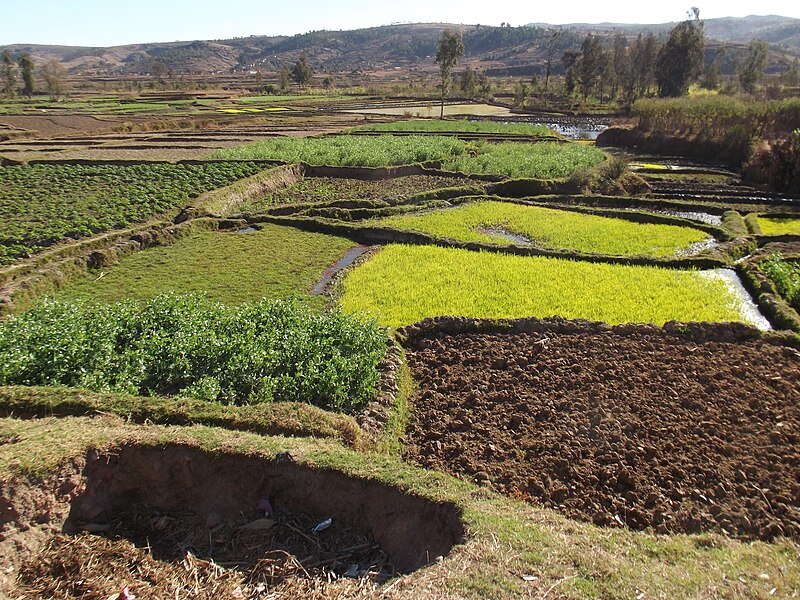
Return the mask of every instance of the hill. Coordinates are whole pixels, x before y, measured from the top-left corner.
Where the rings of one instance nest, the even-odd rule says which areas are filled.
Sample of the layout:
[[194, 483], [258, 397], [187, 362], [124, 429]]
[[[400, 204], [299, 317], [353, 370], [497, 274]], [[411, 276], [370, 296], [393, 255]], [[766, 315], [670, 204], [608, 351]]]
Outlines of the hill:
[[[540, 74], [554, 28], [564, 31], [555, 54], [558, 58], [566, 50], [578, 48], [588, 30], [605, 36], [619, 32], [632, 36], [642, 32], [665, 33], [674, 23], [643, 25], [605, 23], [564, 25], [534, 24], [516, 27], [505, 26], [451, 25], [440, 23], [401, 24], [346, 31], [314, 31], [293, 36], [255, 36], [234, 39], [125, 45], [105, 48], [32, 45], [21, 44], [8, 46], [12, 53], [29, 52], [37, 63], [57, 59], [74, 75], [116, 76], [151, 73], [155, 62], [163, 63], [167, 70], [177, 73], [211, 73], [256, 71], [274, 72], [295, 62], [304, 52], [317, 73], [370, 74], [400, 70], [413, 74], [435, 71], [433, 57], [439, 37], [446, 27], [463, 31], [466, 55], [463, 63], [493, 75], [529, 76]], [[757, 37], [767, 40], [777, 52], [800, 55], [800, 20], [776, 16], [753, 16], [742, 18], [711, 19], [704, 21], [708, 40], [742, 45]]]

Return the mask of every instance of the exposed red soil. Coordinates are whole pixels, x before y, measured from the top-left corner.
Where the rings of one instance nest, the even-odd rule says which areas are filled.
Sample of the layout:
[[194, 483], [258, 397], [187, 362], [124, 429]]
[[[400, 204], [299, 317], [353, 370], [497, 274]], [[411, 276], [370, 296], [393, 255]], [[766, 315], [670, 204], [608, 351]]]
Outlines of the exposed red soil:
[[6, 115], [0, 116], [0, 122], [18, 130], [32, 132], [44, 137], [75, 134], [108, 130], [118, 124], [119, 120], [111, 116], [98, 117], [85, 115], [67, 114], [50, 114], [48, 115]]
[[418, 387], [408, 431], [407, 458], [420, 465], [490, 484], [508, 495], [536, 500], [569, 516], [601, 525], [621, 525], [660, 532], [723, 532], [745, 539], [800, 535], [800, 351], [759, 340], [737, 342], [691, 341], [662, 332], [658, 335], [641, 328], [633, 332], [484, 334], [470, 333], [410, 337], [408, 360]]

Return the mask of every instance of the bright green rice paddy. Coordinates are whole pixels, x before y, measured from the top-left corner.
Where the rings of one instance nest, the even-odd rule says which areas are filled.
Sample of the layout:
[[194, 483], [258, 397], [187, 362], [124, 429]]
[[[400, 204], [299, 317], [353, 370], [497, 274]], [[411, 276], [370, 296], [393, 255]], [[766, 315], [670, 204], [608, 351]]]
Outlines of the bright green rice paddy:
[[480, 201], [466, 204], [455, 208], [419, 214], [398, 215], [379, 220], [374, 224], [424, 232], [439, 237], [478, 242], [508, 243], [504, 237], [491, 234], [480, 229], [501, 230], [524, 236], [540, 247], [569, 249], [584, 252], [618, 255], [644, 255], [667, 257], [675, 254], [677, 250], [708, 238], [706, 233], [693, 228], [659, 224], [642, 224], [620, 219], [541, 207], [494, 201]]
[[800, 217], [793, 218], [787, 217], [773, 217], [759, 216], [758, 223], [764, 235], [800, 235]]
[[426, 246], [389, 245], [364, 264], [350, 272], [343, 283], [342, 307], [349, 312], [360, 312], [377, 317], [383, 325], [394, 327], [409, 324], [430, 316], [451, 315], [484, 318], [507, 318], [559, 316], [604, 321], [608, 323], [641, 322], [661, 324], [671, 320], [690, 321], [742, 321], [734, 296], [724, 282], [700, 273], [650, 267], [601, 264], [540, 257], [527, 257]]

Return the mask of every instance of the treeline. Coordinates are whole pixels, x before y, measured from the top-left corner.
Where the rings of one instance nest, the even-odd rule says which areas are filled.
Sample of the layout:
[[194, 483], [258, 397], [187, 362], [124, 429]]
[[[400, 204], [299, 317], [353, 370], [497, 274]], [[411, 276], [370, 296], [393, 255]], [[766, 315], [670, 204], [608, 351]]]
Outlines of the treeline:
[[[722, 86], [722, 64], [732, 64], [734, 79], [728, 80], [725, 92], [755, 94], [769, 64], [769, 46], [762, 40], [753, 40], [746, 49], [738, 49], [734, 57], [732, 51], [722, 45], [712, 52], [706, 52], [704, 29], [697, 10], [693, 9], [688, 18], [674, 27], [663, 40], [653, 34], [641, 35], [631, 41], [619, 32], [611, 39], [605, 39], [590, 33], [584, 39], [579, 49], [568, 49], [561, 57], [561, 64], [564, 70], [564, 91], [566, 95], [580, 94], [586, 100], [591, 94], [602, 100], [619, 100], [629, 105], [639, 98], [648, 96], [675, 97], [686, 95], [691, 83], [696, 83], [709, 90], [716, 90]], [[783, 56], [776, 66], [780, 73], [780, 83], [790, 88], [800, 84], [800, 59], [788, 60]]]
[[50, 95], [52, 100], [58, 100], [63, 93], [64, 79], [66, 72], [63, 66], [56, 60], [51, 60], [37, 68], [31, 55], [25, 51], [14, 57], [6, 48], [0, 55], [0, 75], [3, 95], [9, 99], [19, 95], [25, 96], [29, 98], [34, 94], [36, 85], [35, 73], [43, 80], [47, 91]]

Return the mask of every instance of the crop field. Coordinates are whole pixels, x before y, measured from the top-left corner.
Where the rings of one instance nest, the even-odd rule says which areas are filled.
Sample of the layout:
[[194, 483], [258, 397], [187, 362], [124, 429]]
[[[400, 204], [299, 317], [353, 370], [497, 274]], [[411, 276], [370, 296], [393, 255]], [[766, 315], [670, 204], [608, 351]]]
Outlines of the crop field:
[[440, 237], [467, 241], [505, 243], [507, 239], [491, 232], [499, 230], [523, 236], [536, 246], [617, 255], [630, 255], [673, 256], [679, 250], [709, 237], [703, 232], [692, 228], [657, 224], [640, 224], [622, 219], [591, 215], [540, 207], [493, 201], [470, 202], [455, 208], [417, 214], [404, 214], [376, 220], [372, 224], [424, 232]]
[[[714, 531], [740, 538], [770, 540], [776, 536], [800, 534], [800, 515], [790, 507], [800, 468], [797, 445], [774, 430], [774, 414], [783, 422], [800, 422], [800, 357], [789, 348], [750, 341], [737, 343], [680, 339], [640, 327], [630, 327], [627, 333], [562, 333], [555, 331], [498, 335], [473, 332], [414, 339], [409, 343], [409, 362], [416, 380], [423, 382], [409, 430], [408, 458], [421, 466], [488, 481], [511, 495], [527, 495], [576, 519], [612, 526], [621, 522], [633, 529], [649, 528], [660, 533]], [[751, 484], [769, 479], [769, 487]], [[707, 510], [712, 496], [714, 509]]]
[[444, 119], [418, 119], [357, 126], [350, 131], [357, 132], [445, 132], [468, 133], [505, 134], [536, 136], [542, 136], [555, 135], [547, 126], [522, 123], [511, 123]]
[[460, 187], [467, 185], [476, 186], [477, 182], [453, 177], [425, 176], [414, 175], [379, 181], [369, 181], [324, 177], [308, 177], [290, 186], [253, 199], [240, 207], [242, 212], [255, 211], [272, 205], [296, 202], [328, 202], [346, 200], [372, 200], [397, 203], [419, 193], [445, 188]]
[[312, 138], [270, 139], [236, 148], [216, 150], [212, 158], [246, 160], [263, 159], [290, 162], [303, 162], [314, 165], [378, 167], [436, 161], [442, 161], [444, 170], [478, 174], [492, 174], [510, 177], [550, 179], [567, 177], [578, 171], [595, 165], [605, 160], [605, 154], [593, 146], [576, 143], [541, 142], [534, 144], [473, 142], [468, 144], [458, 139], [440, 136], [386, 136], [373, 137], [343, 136]]
[[800, 261], [794, 260], [786, 260], [780, 252], [774, 252], [760, 263], [760, 268], [774, 284], [782, 297], [796, 310], [800, 311]]
[[778, 217], [758, 216], [758, 224], [764, 235], [800, 235], [800, 218]]
[[635, 322], [662, 324], [669, 320], [692, 321], [743, 321], [735, 297], [722, 281], [698, 273], [649, 267], [598, 264], [542, 257], [526, 257], [425, 246], [389, 245], [368, 261], [349, 273], [343, 283], [342, 307], [348, 312], [375, 316], [384, 326], [395, 327], [410, 324], [430, 316], [455, 315], [486, 318], [547, 317], [555, 315], [616, 323]]
[[66, 238], [78, 238], [140, 222], [171, 211], [175, 214], [193, 198], [206, 191], [230, 184], [237, 180], [256, 173], [264, 167], [253, 163], [230, 163], [197, 165], [153, 164], [126, 166], [104, 165], [37, 165], [0, 167], [0, 264], [7, 264]]
[[0, 354], [4, 359], [0, 385], [58, 385], [132, 394], [172, 394], [235, 404], [281, 401], [301, 401], [346, 412], [356, 410], [372, 396], [378, 375], [376, 367], [385, 350], [385, 335], [373, 324], [360, 322], [339, 312], [316, 313], [285, 302], [265, 301], [231, 307], [199, 296], [164, 294], [142, 303], [129, 302], [91, 307], [69, 302], [45, 301], [27, 312], [0, 324]]
[[[790, 201], [777, 202], [729, 172], [688, 163], [639, 174], [648, 186], [593, 144], [525, 140], [553, 133], [543, 126], [454, 119], [388, 122], [416, 108], [439, 115], [435, 102], [393, 96], [331, 90], [252, 96], [254, 73], [221, 73], [225, 89], [154, 90], [116, 96], [84, 86], [50, 108], [43, 95], [1, 103], [22, 114], [0, 118], [0, 152], [10, 163], [76, 157], [198, 157], [197, 164], [89, 165], [55, 164], [0, 167], [0, 291], [0, 598], [273, 598], [500, 599], [792, 598], [800, 595], [800, 449], [800, 356], [797, 335], [765, 328], [734, 270], [767, 291], [766, 275], [788, 302], [800, 302], [798, 249], [792, 240], [760, 240], [757, 225], [796, 234]], [[606, 215], [645, 210], [715, 224], [738, 237], [702, 254], [715, 272], [613, 263], [660, 264], [705, 248], [709, 234], [686, 223], [658, 226]], [[437, 168], [338, 170], [286, 167], [250, 180], [263, 158], [317, 165], [382, 167], [432, 161]], [[542, 114], [512, 115], [510, 107], [467, 103], [447, 109], [550, 122]], [[766, 293], [756, 297], [777, 328], [793, 324], [783, 303]], [[682, 122], [645, 101], [637, 108], [656, 131]], [[560, 258], [503, 254], [507, 242], [558, 251]], [[612, 120], [565, 115], [552, 121], [588, 131]], [[453, 249], [445, 239], [495, 244], [489, 251]], [[87, 236], [145, 222], [142, 235]], [[633, 164], [665, 166], [674, 159], [632, 156]], [[537, 188], [557, 195], [518, 199]], [[718, 109], [709, 103], [687, 126]], [[240, 182], [196, 202], [198, 194]], [[366, 118], [353, 110], [394, 112]], [[509, 183], [508, 178], [558, 180]], [[741, 113], [723, 115], [732, 126]]]
[[475, 151], [462, 154], [447, 162], [446, 169], [467, 173], [484, 174], [494, 174], [517, 178], [553, 179], [567, 177], [579, 171], [593, 166], [605, 160], [605, 154], [594, 146], [577, 143], [542, 142], [531, 145], [508, 142], [495, 143], [477, 142]]
[[314, 165], [345, 166], [364, 166], [375, 167], [419, 163], [423, 162], [447, 160], [466, 151], [465, 144], [459, 140], [438, 136], [413, 136], [403, 137], [381, 136], [375, 137], [331, 136], [322, 138], [281, 138], [269, 139], [236, 148], [218, 150], [212, 154], [212, 158], [248, 160], [257, 159], [279, 160], [291, 163], [303, 162]]
[[94, 271], [68, 285], [61, 293], [62, 298], [97, 303], [131, 299], [144, 300], [168, 291], [202, 293], [215, 300], [231, 304], [264, 299], [297, 299], [300, 304], [317, 309], [323, 308], [325, 297], [308, 294], [326, 268], [335, 263], [354, 243], [343, 238], [301, 231], [293, 228], [262, 223], [257, 231], [242, 233], [230, 231], [198, 231], [176, 241], [173, 245], [153, 247], [123, 258], [117, 265], [106, 267], [99, 273]]

